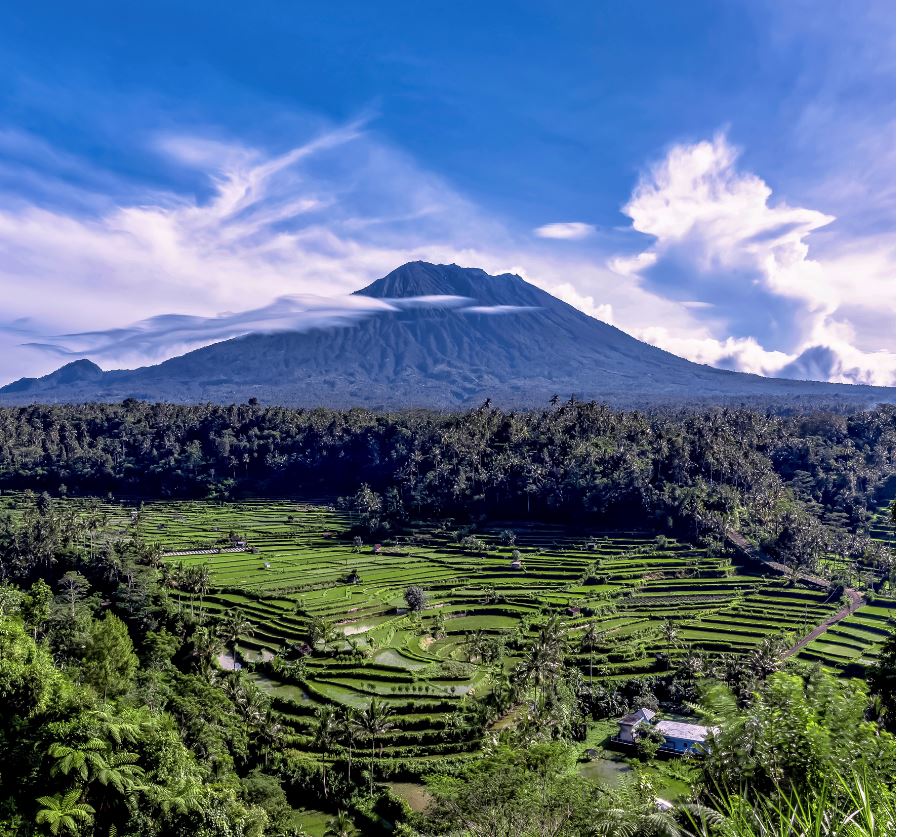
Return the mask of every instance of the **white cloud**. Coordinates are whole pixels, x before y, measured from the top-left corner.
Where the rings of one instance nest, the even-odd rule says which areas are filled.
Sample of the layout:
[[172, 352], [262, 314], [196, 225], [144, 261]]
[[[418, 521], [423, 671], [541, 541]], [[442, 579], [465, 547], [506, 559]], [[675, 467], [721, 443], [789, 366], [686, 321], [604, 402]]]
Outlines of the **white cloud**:
[[657, 260], [657, 255], [653, 252], [649, 251], [645, 251], [629, 256], [617, 256], [610, 259], [608, 265], [611, 271], [622, 276], [631, 277], [638, 274], [643, 270], [650, 267], [655, 264]]
[[[643, 339], [700, 362], [767, 375], [824, 374], [832, 381], [895, 384], [895, 249], [891, 239], [883, 236], [845, 242], [831, 235], [819, 256], [809, 255], [816, 233], [834, 222], [832, 215], [774, 200], [772, 190], [760, 177], [737, 168], [738, 151], [721, 134], [710, 141], [676, 146], [641, 179], [623, 210], [632, 220], [634, 229], [655, 239], [644, 252], [610, 260], [611, 270], [633, 278], [655, 293], [677, 295], [698, 319], [699, 327], [686, 331], [655, 325], [637, 330]], [[856, 337], [856, 320], [869, 325], [863, 338]]]
[[[212, 340], [217, 311], [243, 311], [278, 298], [300, 294], [331, 298], [354, 291], [406, 261], [417, 258], [478, 264], [480, 252], [455, 245], [458, 240], [504, 239], [504, 232], [434, 177], [417, 169], [409, 160], [363, 136], [357, 125], [329, 132], [282, 155], [271, 156], [254, 149], [191, 137], [164, 137], [155, 144], [160, 153], [209, 177], [213, 193], [204, 200], [174, 192], [145, 192], [144, 198], [121, 203], [94, 213], [8, 201], [0, 203], [0, 285], [6, 319], [34, 317], [31, 335], [35, 342], [47, 342], [46, 335], [100, 332], [177, 311], [188, 317], [211, 318], [204, 328]], [[11, 350], [0, 353], [0, 380], [50, 371], [59, 361], [32, 348], [12, 348], [26, 341], [0, 322], [0, 343]], [[182, 341], [160, 339], [114, 354], [115, 344], [106, 346], [103, 365], [139, 363], [175, 355], [185, 347]], [[391, 207], [391, 217], [379, 214], [384, 205]]]
[[534, 234], [538, 237], [547, 239], [568, 240], [578, 240], [586, 238], [595, 232], [595, 226], [581, 222], [558, 222], [543, 225], [534, 229]]
[[552, 286], [548, 289], [553, 295], [593, 317], [609, 324], [614, 322], [614, 313], [612, 305], [605, 303], [597, 304], [592, 296], [579, 293], [570, 282]]

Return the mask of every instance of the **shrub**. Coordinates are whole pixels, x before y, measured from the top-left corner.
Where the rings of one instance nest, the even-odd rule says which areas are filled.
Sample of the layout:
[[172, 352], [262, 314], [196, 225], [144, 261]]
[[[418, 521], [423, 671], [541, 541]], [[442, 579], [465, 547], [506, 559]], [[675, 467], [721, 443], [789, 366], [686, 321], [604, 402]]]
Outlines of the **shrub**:
[[461, 539], [460, 544], [463, 551], [471, 553], [481, 552], [485, 552], [487, 548], [486, 543], [481, 539], [473, 535], [467, 535]]
[[500, 543], [506, 546], [513, 546], [516, 541], [516, 536], [515, 532], [509, 529], [504, 529], [499, 534]]
[[412, 585], [406, 589], [404, 597], [411, 611], [417, 612], [423, 610], [427, 605], [427, 596], [425, 592], [420, 586]]

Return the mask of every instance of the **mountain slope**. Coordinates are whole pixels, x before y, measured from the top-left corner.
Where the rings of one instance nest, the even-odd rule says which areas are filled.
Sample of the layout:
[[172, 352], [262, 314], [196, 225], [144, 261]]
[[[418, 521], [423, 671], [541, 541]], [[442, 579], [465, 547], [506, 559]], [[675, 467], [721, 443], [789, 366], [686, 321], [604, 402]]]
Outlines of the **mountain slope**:
[[[467, 406], [491, 397], [498, 404], [517, 407], [539, 405], [556, 393], [626, 405], [703, 400], [783, 400], [811, 398], [875, 402], [895, 399], [891, 389], [769, 379], [702, 366], [657, 349], [587, 315], [514, 275], [491, 276], [477, 269], [412, 262], [356, 292], [362, 296], [404, 301], [398, 311], [377, 314], [350, 326], [317, 329], [300, 333], [256, 334], [211, 345], [157, 365], [134, 370], [103, 372], [87, 361], [76, 362], [42, 379], [24, 379], [0, 389], [0, 403], [115, 400], [131, 397], [156, 400], [234, 402], [254, 396], [265, 402], [304, 406], [440, 407]], [[450, 307], [411, 301], [410, 297], [467, 297], [471, 302]]]

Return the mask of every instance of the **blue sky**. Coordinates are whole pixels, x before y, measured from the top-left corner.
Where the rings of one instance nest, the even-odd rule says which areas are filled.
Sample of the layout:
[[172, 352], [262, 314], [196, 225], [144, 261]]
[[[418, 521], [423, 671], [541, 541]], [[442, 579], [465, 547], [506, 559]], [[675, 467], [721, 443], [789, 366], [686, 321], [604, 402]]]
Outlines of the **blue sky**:
[[265, 308], [278, 299], [297, 297], [314, 322], [315, 298], [343, 296], [412, 257], [514, 271], [636, 336], [702, 362], [768, 374], [893, 383], [895, 376], [895, 10], [891, 2], [741, 2], [399, 3], [79, 3], [30, 3], [7, 10], [0, 34], [0, 58], [8, 72], [0, 94], [0, 283], [9, 307], [0, 313], [0, 379], [47, 372], [74, 354], [90, 356], [106, 368], [157, 361], [196, 344], [148, 339], [137, 354], [120, 352], [109, 330], [174, 313], [198, 317]]

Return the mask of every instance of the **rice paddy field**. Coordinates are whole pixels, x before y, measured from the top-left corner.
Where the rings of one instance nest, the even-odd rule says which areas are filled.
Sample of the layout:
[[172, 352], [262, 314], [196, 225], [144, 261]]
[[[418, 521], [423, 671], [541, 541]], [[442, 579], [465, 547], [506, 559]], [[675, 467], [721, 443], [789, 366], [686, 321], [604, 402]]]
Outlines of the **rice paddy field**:
[[[663, 651], [675, 658], [692, 648], [715, 652], [747, 652], [768, 636], [802, 636], [841, 607], [826, 591], [796, 585], [732, 558], [642, 531], [570, 531], [561, 527], [506, 523], [474, 532], [485, 547], [466, 552], [451, 526], [421, 524], [390, 542], [352, 544], [352, 517], [329, 506], [290, 502], [252, 501], [222, 504], [203, 502], [149, 502], [138, 511], [121, 504], [104, 504], [115, 534], [136, 526], [146, 540], [158, 542], [171, 569], [207, 568], [209, 580], [203, 594], [179, 592], [182, 605], [217, 615], [238, 607], [253, 625], [238, 644], [238, 658], [269, 696], [289, 731], [288, 746], [309, 751], [315, 708], [326, 703], [361, 708], [374, 697], [387, 702], [393, 713], [393, 728], [383, 739], [382, 759], [421, 762], [469, 755], [478, 745], [458, 722], [458, 710], [486, 684], [486, 668], [471, 651], [478, 641], [490, 637], [529, 638], [537, 621], [552, 611], [565, 617], [574, 657], [588, 679], [615, 682], [658, 672], [656, 655]], [[886, 637], [895, 614], [893, 599], [880, 595], [800, 651], [799, 658], [845, 672], [873, 657]], [[299, 658], [294, 650], [308, 640], [313, 619], [332, 625], [326, 652]], [[411, 584], [424, 588], [429, 602], [420, 613], [408, 613], [404, 593]], [[581, 635], [592, 622], [602, 638], [595, 653], [582, 649]], [[677, 626], [677, 640], [668, 641], [661, 627], [667, 621]], [[504, 660], [508, 671], [517, 664], [514, 653]], [[220, 664], [229, 668], [235, 660], [223, 653]], [[514, 546], [501, 533], [514, 531]]]
[[883, 504], [876, 509], [871, 516], [869, 527], [870, 536], [895, 550], [896, 546], [896, 524], [893, 511], [895, 500]]
[[[206, 566], [211, 580], [201, 606], [213, 615], [238, 606], [254, 626], [240, 641], [238, 655], [244, 663], [263, 662], [254, 674], [292, 730], [294, 747], [308, 745], [314, 709], [323, 702], [360, 708], [376, 697], [387, 702], [397, 718], [382, 757], [430, 759], [467, 754], [475, 746], [453, 727], [456, 710], [484, 683], [485, 667], [470, 661], [473, 637], [528, 636], [541, 613], [559, 612], [566, 618], [574, 654], [585, 675], [596, 680], [626, 680], [656, 671], [656, 653], [684, 654], [690, 648], [716, 652], [748, 651], [769, 635], [804, 634], [840, 607], [825, 591], [789, 585], [780, 576], [767, 576], [730, 558], [644, 532], [573, 532], [547, 525], [502, 524], [475, 532], [486, 548], [465, 552], [449, 527], [419, 525], [390, 543], [354, 546], [347, 533], [353, 522], [349, 516], [326, 506], [264, 501], [217, 505], [199, 502], [145, 504], [137, 522], [145, 538], [159, 542], [169, 563], [182, 567]], [[801, 652], [801, 658], [838, 670], [872, 657], [885, 637], [894, 613], [894, 602], [882, 596], [832, 628]], [[306, 657], [302, 665], [280, 663], [285, 651], [307, 639], [310, 622], [317, 617], [333, 625], [329, 654]], [[421, 613], [408, 614], [403, 592], [412, 584], [425, 589], [429, 603]], [[580, 649], [579, 637], [591, 622], [601, 632], [602, 646], [595, 654]], [[676, 644], [667, 642], [661, 628], [665, 619], [677, 626]], [[502, 530], [515, 531], [515, 546], [501, 543]]]
[[819, 662], [825, 666], [857, 674], [878, 655], [883, 644], [895, 625], [895, 599], [879, 595], [838, 623], [830, 627], [821, 635], [799, 652], [798, 658], [813, 662]]

